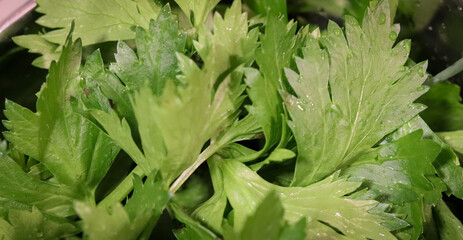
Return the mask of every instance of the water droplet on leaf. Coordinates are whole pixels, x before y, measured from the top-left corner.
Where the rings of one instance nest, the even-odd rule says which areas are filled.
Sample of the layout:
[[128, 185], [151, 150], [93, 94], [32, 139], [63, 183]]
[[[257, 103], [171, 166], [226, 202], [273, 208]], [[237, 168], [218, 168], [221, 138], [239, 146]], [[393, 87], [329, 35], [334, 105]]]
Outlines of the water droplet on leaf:
[[394, 31], [392, 31], [389, 35], [389, 39], [393, 40], [393, 41], [397, 39], [397, 33]]
[[386, 20], [386, 14], [383, 12], [381, 12], [379, 16], [379, 23], [380, 25], [385, 24]]
[[420, 68], [417, 72], [417, 73], [420, 77], [424, 77], [424, 71], [421, 69]]

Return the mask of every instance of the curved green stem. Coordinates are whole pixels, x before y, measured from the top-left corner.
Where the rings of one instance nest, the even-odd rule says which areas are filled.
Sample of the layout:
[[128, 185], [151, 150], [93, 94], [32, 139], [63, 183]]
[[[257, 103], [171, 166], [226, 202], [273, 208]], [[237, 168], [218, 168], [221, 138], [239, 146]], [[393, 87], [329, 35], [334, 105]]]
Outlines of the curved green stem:
[[463, 58], [462, 58], [444, 70], [433, 77], [432, 82], [434, 84], [440, 81], [443, 81], [448, 79], [454, 76], [463, 71]]
[[219, 144], [211, 144], [200, 154], [195, 162], [181, 174], [171, 186], [169, 190], [170, 193], [173, 194], [179, 189], [194, 172], [197, 168], [216, 152], [220, 147]]
[[[141, 177], [145, 176], [144, 172], [140, 166], [138, 166], [132, 170], [132, 171], [113, 191], [97, 205], [106, 207], [110, 206], [115, 203], [121, 201], [132, 191], [133, 187], [133, 175], [135, 174]], [[219, 144], [213, 144], [208, 147], [200, 154], [195, 162], [181, 174], [171, 186], [169, 190], [170, 193], [173, 194], [179, 189], [194, 172], [197, 168], [216, 152], [220, 148]]]
[[102, 206], [107, 207], [112, 205], [117, 202], [120, 202], [132, 191], [133, 187], [133, 175], [135, 174], [141, 177], [143, 177], [146, 175], [140, 166], [136, 166], [132, 171], [114, 190], [99, 203], [98, 202], [98, 206]]

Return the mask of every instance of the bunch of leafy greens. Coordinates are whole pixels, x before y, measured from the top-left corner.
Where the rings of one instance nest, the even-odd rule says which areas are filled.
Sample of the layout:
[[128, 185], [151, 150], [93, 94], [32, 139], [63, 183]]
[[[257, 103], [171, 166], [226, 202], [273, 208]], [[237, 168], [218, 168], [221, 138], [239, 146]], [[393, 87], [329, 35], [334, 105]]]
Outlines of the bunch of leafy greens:
[[[169, 6], [146, 0], [98, 0], [64, 1], [38, 0], [41, 25], [54, 29], [41, 35], [19, 36], [14, 41], [44, 55], [34, 63], [42, 67], [50, 65], [47, 79], [37, 96], [36, 113], [7, 100], [4, 125], [9, 130], [3, 134], [7, 141], [0, 146], [0, 239], [137, 239], [162, 238], [160, 225], [167, 226], [175, 238], [184, 240], [203, 239], [247, 240], [252, 239], [463, 239], [463, 227], [442, 199], [443, 192], [463, 199], [463, 170], [458, 159], [463, 152], [463, 132], [459, 120], [463, 112], [457, 89], [451, 90], [453, 95], [441, 98], [452, 85], [440, 83], [418, 101], [432, 105], [431, 111], [419, 116], [426, 106], [414, 102], [429, 89], [423, 83], [428, 77], [425, 62], [407, 66], [410, 41], [396, 42], [400, 27], [391, 23], [389, 1], [372, 1], [361, 21], [346, 15], [343, 29], [332, 21], [324, 32], [314, 27], [298, 27], [296, 22], [287, 20], [285, 1], [246, 1], [257, 16], [250, 19], [238, 0], [222, 14], [213, 11], [218, 1], [176, 1], [189, 23], [181, 25]], [[118, 40], [114, 62], [104, 62], [99, 51], [95, 51], [82, 63], [82, 45]], [[439, 116], [448, 121], [448, 128], [437, 129]], [[135, 50], [122, 40], [134, 40]], [[127, 173], [117, 170], [121, 166], [128, 169]]]

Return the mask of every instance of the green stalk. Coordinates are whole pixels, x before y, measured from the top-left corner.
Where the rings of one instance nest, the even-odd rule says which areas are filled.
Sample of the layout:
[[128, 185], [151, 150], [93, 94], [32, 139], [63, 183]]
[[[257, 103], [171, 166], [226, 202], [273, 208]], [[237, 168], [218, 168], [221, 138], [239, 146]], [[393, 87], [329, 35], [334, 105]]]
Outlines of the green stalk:
[[133, 187], [133, 177], [135, 173], [137, 175], [144, 178], [145, 174], [141, 167], [137, 165], [132, 171], [110, 194], [101, 201], [98, 205], [99, 206], [109, 207], [115, 203], [120, 202], [132, 191]]
[[432, 85], [436, 84], [437, 82], [444, 81], [454, 76], [463, 71], [463, 58], [462, 58], [456, 62], [452, 65], [447, 68], [432, 78]]
[[[97, 205], [107, 207], [112, 205], [117, 202], [121, 202], [133, 189], [133, 175], [135, 174], [141, 177], [145, 177], [145, 174], [140, 166], [138, 166], [132, 170], [132, 171], [112, 192]], [[220, 148], [219, 144], [213, 144], [209, 146], [200, 154], [195, 162], [181, 174], [171, 186], [169, 191], [172, 195], [179, 189], [194, 172], [197, 168], [216, 152]]]
[[220, 150], [220, 144], [215, 143], [210, 145], [200, 154], [195, 162], [181, 174], [171, 186], [169, 190], [170, 193], [173, 194], [179, 189], [194, 172], [198, 167], [214, 154], [216, 153], [219, 148]]

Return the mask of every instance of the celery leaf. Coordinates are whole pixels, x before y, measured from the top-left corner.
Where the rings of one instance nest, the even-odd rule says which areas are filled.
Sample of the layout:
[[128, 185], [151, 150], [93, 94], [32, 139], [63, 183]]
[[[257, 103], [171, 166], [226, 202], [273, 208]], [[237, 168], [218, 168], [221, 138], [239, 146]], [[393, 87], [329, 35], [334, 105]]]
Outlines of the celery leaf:
[[78, 92], [78, 75], [81, 59], [81, 44], [79, 40], [73, 43], [69, 37], [59, 61], [52, 63], [47, 80], [38, 95], [37, 106], [37, 114], [31, 111], [7, 100], [5, 114], [9, 120], [3, 123], [10, 131], [4, 133], [5, 138], [9, 140], [17, 149], [44, 164], [52, 173], [60, 183], [67, 185], [79, 191], [90, 191], [85, 194], [90, 194], [105, 175], [119, 151], [118, 147], [100, 130], [92, 123], [72, 110], [71, 100]]
[[262, 201], [254, 212], [248, 218], [242, 230], [241, 231], [237, 231], [226, 223], [224, 229], [225, 229], [224, 236], [224, 240], [243, 240], [247, 239], [260, 240], [302, 240], [306, 239], [306, 222], [304, 218], [293, 225], [289, 225], [283, 221], [284, 209], [281, 200], [275, 192], [270, 192]]
[[377, 201], [367, 200], [355, 200], [344, 196], [353, 192], [359, 187], [360, 183], [349, 182], [345, 180], [335, 180], [333, 175], [306, 187], [281, 187], [267, 182], [243, 164], [234, 160], [225, 160], [220, 165], [223, 175], [225, 192], [234, 210], [234, 228], [241, 229], [245, 227], [245, 220], [258, 206], [269, 192], [274, 191], [279, 195], [285, 211], [284, 219], [290, 223], [295, 223], [302, 217], [307, 218], [307, 229], [308, 239], [323, 237], [327, 239], [395, 239], [388, 229], [382, 225], [384, 218], [368, 212], [377, 205]]
[[[391, 26], [387, 1], [382, 1], [379, 5], [369, 10], [361, 26], [354, 18], [346, 16], [345, 36], [340, 27], [333, 22], [328, 23], [328, 31], [319, 38], [313, 37], [309, 39], [303, 52], [304, 58], [296, 58], [299, 74], [291, 70], [286, 71], [287, 77], [297, 96], [285, 94], [285, 102], [292, 119], [290, 125], [298, 145], [298, 156], [293, 185], [303, 186], [320, 180], [340, 168], [352, 162], [386, 135], [392, 132], [418, 114], [424, 107], [412, 103], [427, 90], [422, 84], [426, 78], [425, 73], [426, 63], [418, 64], [408, 71], [403, 66], [408, 57], [410, 42], [406, 40], [393, 46], [399, 30], [397, 25]], [[378, 64], [377, 60], [381, 58], [382, 64]], [[322, 43], [325, 48], [319, 48]]]
[[211, 12], [213, 10], [220, 0], [175, 0], [175, 1], [179, 6], [190, 21], [190, 23], [194, 26], [196, 26], [200, 25], [204, 23]]
[[150, 231], [157, 221], [170, 198], [168, 193], [162, 187], [162, 183], [159, 179], [158, 181], [156, 171], [148, 176], [144, 184], [138, 176], [134, 175], [134, 190], [133, 194], [127, 201], [124, 207], [118, 202], [113, 205], [108, 209], [103, 206], [94, 206], [81, 202], [76, 202], [75, 207], [76, 211], [83, 221], [83, 229], [87, 238], [91, 240], [96, 239], [118, 239], [122, 240], [137, 239], [145, 231]]
[[36, 239], [50, 240], [59, 239], [72, 235], [78, 232], [78, 229], [66, 219], [47, 216], [40, 212], [37, 208], [33, 207], [31, 211], [25, 210], [19, 210], [13, 209], [9, 211], [8, 221], [0, 218], [0, 239], [9, 240]]
[[51, 43], [63, 44], [69, 31], [70, 22], [75, 21], [75, 26], [74, 33], [77, 38], [81, 38], [84, 46], [107, 41], [115, 41], [120, 40], [133, 39], [135, 35], [131, 28], [134, 26], [148, 27], [149, 20], [156, 17], [161, 8], [157, 4], [150, 4], [148, 0], [140, 0], [136, 1], [132, 0], [107, 0], [99, 1], [83, 0], [77, 1], [67, 0], [56, 2], [52, 0], [37, 0], [38, 6], [37, 11], [45, 15], [36, 21], [43, 26], [57, 29], [40, 36]]

